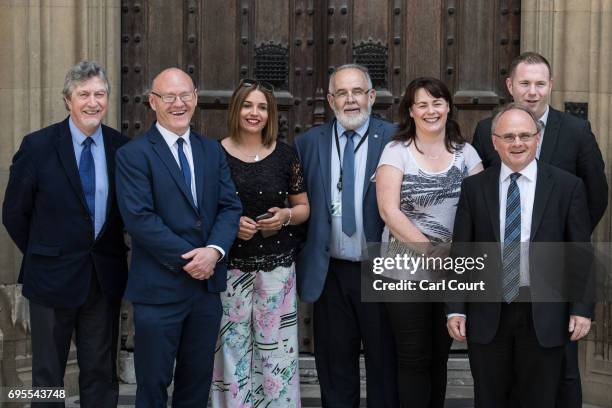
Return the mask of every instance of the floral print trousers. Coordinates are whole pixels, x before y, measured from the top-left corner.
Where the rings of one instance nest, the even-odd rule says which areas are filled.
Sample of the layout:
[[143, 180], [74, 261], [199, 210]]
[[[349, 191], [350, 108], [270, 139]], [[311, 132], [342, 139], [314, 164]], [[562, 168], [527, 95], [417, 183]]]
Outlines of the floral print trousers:
[[228, 270], [227, 289], [221, 296], [223, 312], [214, 365], [212, 391], [212, 405], [216, 408], [301, 408], [298, 359], [297, 306], [295, 280], [295, 264], [289, 267], [278, 267], [271, 271], [243, 272], [237, 269]]

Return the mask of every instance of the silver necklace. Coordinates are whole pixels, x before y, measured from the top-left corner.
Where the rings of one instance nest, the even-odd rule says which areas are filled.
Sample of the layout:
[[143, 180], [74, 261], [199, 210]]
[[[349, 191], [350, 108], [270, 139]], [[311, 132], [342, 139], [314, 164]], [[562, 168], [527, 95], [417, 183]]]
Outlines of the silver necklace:
[[261, 160], [259, 153], [266, 147], [263, 145], [261, 146], [255, 155], [251, 155], [246, 153], [239, 145], [235, 143], [235, 145], [240, 152], [245, 156], [252, 159], [255, 162], [257, 162]]

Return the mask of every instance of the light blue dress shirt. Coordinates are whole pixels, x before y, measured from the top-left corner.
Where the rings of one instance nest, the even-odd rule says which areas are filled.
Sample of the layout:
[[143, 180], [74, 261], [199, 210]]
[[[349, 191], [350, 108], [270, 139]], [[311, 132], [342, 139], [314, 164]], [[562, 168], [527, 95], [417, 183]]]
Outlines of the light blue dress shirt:
[[[97, 130], [90, 136], [94, 142], [91, 145], [91, 150], [94, 161], [96, 189], [95, 192], [95, 212], [94, 223], [95, 237], [97, 237], [105, 222], [106, 216], [108, 193], [108, 179], [106, 159], [103, 136], [100, 125]], [[72, 137], [72, 141], [75, 154], [77, 167], [79, 166], [83, 143], [87, 137], [74, 123], [70, 117], [69, 122], [69, 126]]]
[[[345, 260], [356, 261], [362, 260], [362, 251], [366, 245], [363, 224], [363, 203], [364, 181], [367, 176], [368, 180], [371, 175], [365, 175], [368, 146], [367, 138], [355, 153], [355, 192], [354, 201], [356, 224], [356, 232], [350, 237], [343, 233], [341, 212], [339, 213], [332, 211], [332, 220], [330, 253], [332, 257]], [[331, 196], [332, 208], [342, 202], [342, 192], [337, 190], [337, 185], [340, 175], [340, 165], [347, 140], [343, 134], [346, 129], [336, 120], [336, 127], [340, 145], [340, 158], [338, 154], [334, 134], [332, 134], [331, 141]], [[355, 148], [359, 145], [369, 126], [369, 118], [361, 127], [355, 130], [354, 142]]]

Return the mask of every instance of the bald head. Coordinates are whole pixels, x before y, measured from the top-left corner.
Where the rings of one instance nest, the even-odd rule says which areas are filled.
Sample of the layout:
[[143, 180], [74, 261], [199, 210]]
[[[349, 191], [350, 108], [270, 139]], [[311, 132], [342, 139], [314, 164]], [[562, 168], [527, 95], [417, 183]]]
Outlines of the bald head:
[[151, 89], [155, 90], [157, 85], [161, 82], [181, 80], [188, 81], [195, 90], [195, 85], [191, 77], [187, 73], [180, 69], [175, 67], [171, 67], [163, 70], [156, 76], [154, 78], [152, 82]]
[[149, 95], [149, 102], [151, 107], [156, 113], [156, 118], [159, 124], [168, 130], [180, 136], [189, 129], [189, 125], [197, 104], [197, 94], [194, 83], [190, 76], [183, 71], [177, 68], [169, 68], [164, 70], [155, 77], [151, 86], [151, 91]]

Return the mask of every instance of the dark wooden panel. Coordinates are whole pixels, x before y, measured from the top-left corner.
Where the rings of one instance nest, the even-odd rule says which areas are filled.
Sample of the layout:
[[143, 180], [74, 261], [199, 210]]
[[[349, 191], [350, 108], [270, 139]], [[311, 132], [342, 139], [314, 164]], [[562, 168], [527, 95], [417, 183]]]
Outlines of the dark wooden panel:
[[513, 57], [519, 53], [520, 43], [520, 0], [498, 0], [494, 1], [476, 0], [468, 2], [456, 0], [446, 0], [444, 7], [442, 70], [441, 74], [451, 90], [458, 113], [458, 117], [464, 134], [471, 136], [478, 120], [492, 114], [492, 110], [500, 104], [508, 101], [509, 97], [505, 85], [505, 79], [508, 74], [508, 67]]
[[199, 27], [201, 35], [199, 36], [200, 46], [198, 57], [199, 82], [198, 87], [203, 90], [227, 90], [232, 89], [238, 84], [240, 39], [239, 20], [237, 2], [228, 1], [220, 8], [218, 0], [203, 0], [201, 4], [201, 23]]
[[495, 88], [493, 74], [496, 48], [495, 11], [496, 3], [488, 0], [473, 0], [468, 3], [464, 2], [457, 2], [458, 9], [455, 13], [457, 20], [454, 33], [448, 32], [449, 39], [452, 36], [456, 38], [457, 46], [457, 51], [453, 62], [456, 67], [456, 72], [453, 76], [453, 80], [455, 92], [468, 91], [494, 92]]
[[280, 1], [258, 0], [254, 1], [255, 9], [255, 39], [256, 43], [266, 42], [271, 41], [276, 43], [280, 43], [286, 46], [289, 40], [289, 25], [292, 18], [289, 11], [292, 1]]
[[147, 14], [146, 51], [146, 67], [145, 74], [149, 78], [151, 78], [164, 69], [169, 67], [176, 66], [184, 68], [184, 50], [186, 46], [184, 42], [185, 38], [183, 15], [187, 11], [182, 7], [176, 7], [177, 3], [172, 1], [162, 0], [150, 0], [145, 2]]
[[[403, 23], [403, 40], [405, 44], [404, 50], [405, 52], [402, 65], [405, 69], [405, 82], [404, 87], [413, 79], [420, 76], [429, 76], [438, 77], [442, 75], [441, 58], [442, 50], [441, 45], [442, 23], [448, 15], [443, 13], [443, 0], [432, 0], [428, 2], [417, 0], [404, 0]], [[443, 81], [446, 76], [442, 76]]]

